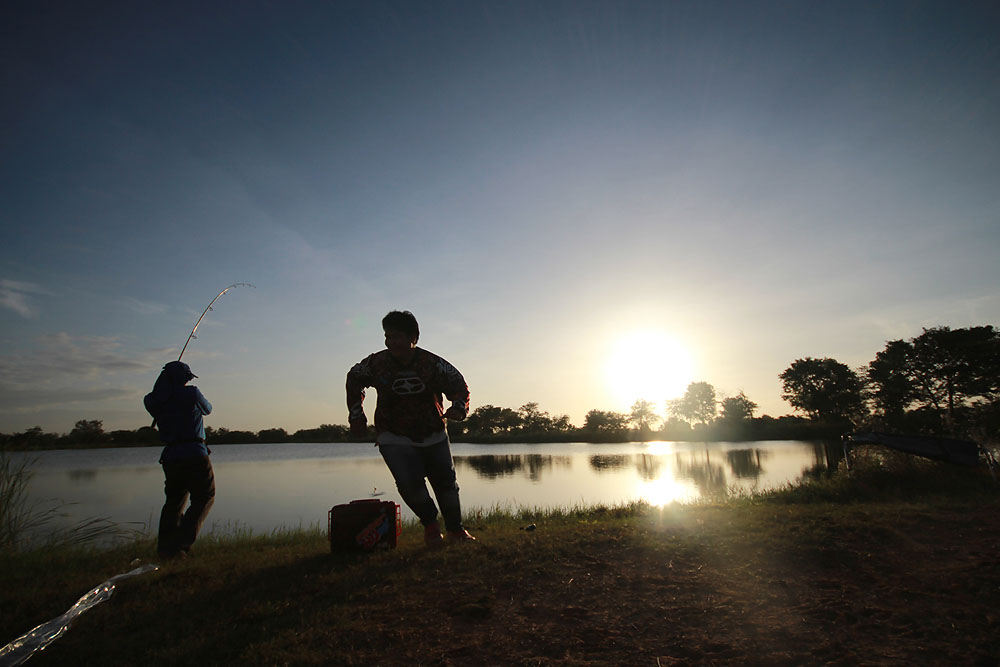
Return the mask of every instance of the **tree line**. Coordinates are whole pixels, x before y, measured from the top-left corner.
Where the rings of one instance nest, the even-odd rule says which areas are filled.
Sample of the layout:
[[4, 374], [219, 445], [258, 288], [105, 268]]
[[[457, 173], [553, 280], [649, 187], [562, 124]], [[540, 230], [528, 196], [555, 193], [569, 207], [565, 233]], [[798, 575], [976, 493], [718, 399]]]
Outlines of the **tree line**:
[[[741, 391], [735, 396], [721, 396], [708, 381], [691, 382], [682, 397], [666, 402], [664, 418], [657, 413], [658, 405], [639, 398], [628, 412], [590, 410], [579, 428], [570, 423], [568, 415], [551, 415], [533, 401], [514, 409], [486, 404], [474, 409], [465, 421], [448, 423], [449, 436], [455, 441], [480, 443], [576, 441], [603, 442], [656, 439], [675, 440], [744, 440], [833, 438], [852, 430], [884, 430], [905, 433], [961, 436], [990, 441], [1000, 432], [1000, 332], [990, 325], [956, 329], [936, 326], [909, 340], [890, 340], [868, 365], [855, 369], [832, 358], [796, 358], [780, 375], [784, 398], [800, 415], [754, 417], [758, 405]], [[158, 433], [152, 427], [105, 432], [101, 420], [80, 420], [68, 435], [45, 433], [39, 426], [14, 435], [0, 434], [0, 445], [11, 449], [159, 445]], [[289, 433], [280, 427], [253, 431], [206, 427], [208, 444], [229, 444], [357, 441], [346, 425], [326, 424]], [[370, 427], [368, 440], [374, 440], [375, 432]]]

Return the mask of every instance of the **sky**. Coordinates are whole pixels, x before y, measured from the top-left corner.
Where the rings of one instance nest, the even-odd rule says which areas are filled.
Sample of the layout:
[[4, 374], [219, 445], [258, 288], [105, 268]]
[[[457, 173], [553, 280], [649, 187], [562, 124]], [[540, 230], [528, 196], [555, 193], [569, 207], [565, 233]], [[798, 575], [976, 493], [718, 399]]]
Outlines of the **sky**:
[[102, 419], [106, 430], [147, 425], [141, 400], [166, 362], [176, 358], [204, 307], [229, 284], [248, 282], [219, 298], [183, 355], [215, 409], [206, 424], [234, 429], [301, 428], [347, 423], [343, 381], [350, 366], [383, 346], [380, 318], [391, 309], [409, 309], [421, 323], [420, 345], [459, 367], [470, 387], [473, 409], [488, 404], [515, 409], [529, 401], [580, 426], [589, 409], [627, 411], [638, 398], [653, 401], [659, 412], [692, 381], [709, 382], [721, 397], [744, 392], [764, 415], [792, 414], [777, 376], [797, 358], [832, 357], [855, 368], [867, 365], [889, 340], [918, 336], [924, 327], [1000, 324], [1000, 9], [991, 2], [369, 2], [14, 2], [0, 9], [0, 433], [32, 428], [67, 433], [78, 419]]

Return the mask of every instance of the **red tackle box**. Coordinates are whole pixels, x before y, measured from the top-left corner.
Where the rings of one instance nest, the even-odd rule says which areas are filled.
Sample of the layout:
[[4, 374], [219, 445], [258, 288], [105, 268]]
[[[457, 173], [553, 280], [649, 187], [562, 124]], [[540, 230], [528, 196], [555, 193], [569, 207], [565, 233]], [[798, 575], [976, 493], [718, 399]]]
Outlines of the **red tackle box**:
[[378, 549], [394, 548], [401, 533], [401, 519], [400, 506], [392, 501], [383, 501], [375, 499], [361, 499], [332, 507], [328, 514], [328, 537], [332, 552], [347, 551], [370, 551]]

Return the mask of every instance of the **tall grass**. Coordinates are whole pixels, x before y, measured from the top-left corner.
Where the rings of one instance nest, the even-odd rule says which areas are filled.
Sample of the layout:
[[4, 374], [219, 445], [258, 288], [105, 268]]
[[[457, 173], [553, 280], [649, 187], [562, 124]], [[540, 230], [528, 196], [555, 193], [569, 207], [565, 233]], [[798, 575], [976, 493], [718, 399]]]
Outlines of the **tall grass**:
[[17, 463], [5, 449], [0, 448], [0, 550], [9, 551], [16, 549], [21, 536], [36, 525], [39, 517], [33, 516], [28, 505], [28, 486], [32, 475], [31, 467], [37, 459], [23, 458]]
[[111, 542], [133, 539], [145, 532], [133, 526], [123, 526], [105, 517], [91, 517], [71, 523], [67, 526], [58, 526], [58, 522], [68, 517], [66, 509], [73, 504], [57, 500], [40, 503], [30, 503], [28, 491], [37, 457], [28, 457], [15, 460], [5, 448], [0, 448], [0, 552], [10, 552], [27, 549], [34, 546], [81, 545], [102, 541]]

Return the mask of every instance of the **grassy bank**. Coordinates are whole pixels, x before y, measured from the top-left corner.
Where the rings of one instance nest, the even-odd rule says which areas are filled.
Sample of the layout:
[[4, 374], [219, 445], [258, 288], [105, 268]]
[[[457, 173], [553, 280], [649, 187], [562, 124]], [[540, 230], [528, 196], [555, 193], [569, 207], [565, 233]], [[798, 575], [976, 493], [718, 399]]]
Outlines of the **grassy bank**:
[[[28, 664], [174, 665], [239, 664], [447, 665], [838, 664], [995, 664], [1000, 658], [1000, 570], [995, 559], [1000, 540], [997, 491], [988, 474], [902, 460], [897, 465], [875, 460], [856, 472], [773, 493], [688, 506], [595, 508], [549, 512], [511, 511], [473, 512], [468, 524], [480, 541], [430, 552], [421, 545], [419, 526], [407, 525], [397, 550], [362, 556], [331, 555], [322, 532], [292, 531], [266, 536], [239, 534], [200, 540], [193, 558], [164, 564], [159, 571], [121, 582], [113, 598], [83, 615], [66, 635]], [[0, 639], [5, 642], [66, 610], [80, 595], [110, 576], [128, 570], [134, 557], [151, 558], [153, 543], [142, 540], [107, 552], [70, 547], [1, 556]]]

